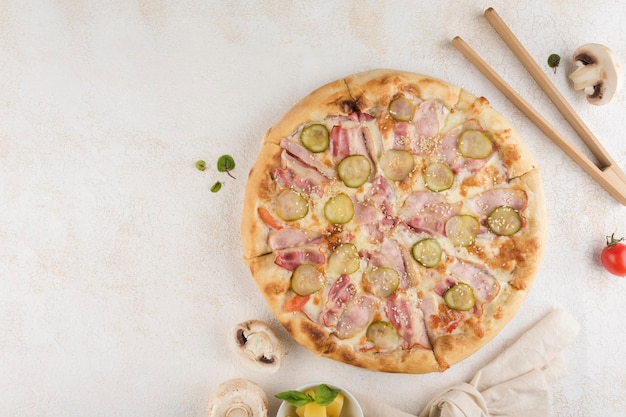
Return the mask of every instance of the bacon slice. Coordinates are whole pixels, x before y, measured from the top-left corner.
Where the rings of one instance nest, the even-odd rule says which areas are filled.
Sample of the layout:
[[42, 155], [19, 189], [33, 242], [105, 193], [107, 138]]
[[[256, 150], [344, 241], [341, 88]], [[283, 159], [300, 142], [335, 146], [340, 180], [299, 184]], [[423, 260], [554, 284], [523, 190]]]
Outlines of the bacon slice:
[[329, 290], [327, 298], [327, 301], [322, 314], [322, 320], [323, 324], [329, 327], [334, 327], [338, 322], [345, 305], [352, 297], [352, 295], [356, 293], [356, 288], [352, 282], [349, 275], [341, 275], [333, 284]]
[[314, 153], [311, 152], [302, 145], [294, 141], [283, 138], [280, 143], [280, 146], [290, 154], [300, 160], [303, 164], [316, 170], [321, 174], [328, 179], [332, 179], [336, 178], [336, 172], [333, 168], [329, 167], [316, 157]]
[[404, 204], [399, 213], [400, 218], [413, 228], [419, 231], [423, 231], [443, 235], [445, 231], [445, 223], [451, 217], [460, 213], [461, 203], [448, 203], [444, 197], [438, 194], [426, 191], [418, 191], [413, 193], [406, 199]]
[[339, 125], [335, 125], [331, 130], [329, 138], [330, 142], [330, 147], [332, 158], [335, 163], [338, 163], [347, 156], [350, 155], [350, 139], [349, 134], [357, 134], [357, 129], [348, 129], [344, 128]]
[[324, 254], [320, 252], [318, 248], [312, 247], [296, 247], [294, 248], [287, 248], [276, 251], [276, 256], [275, 263], [285, 269], [292, 271], [296, 269], [299, 265], [306, 264], [322, 265], [326, 262], [326, 258]]
[[330, 142], [331, 154], [333, 162], [337, 164], [346, 157], [350, 155], [363, 155], [368, 159], [372, 167], [370, 181], [376, 171], [375, 166], [375, 155], [374, 140], [368, 128], [364, 126], [358, 125], [347, 127], [336, 125], [331, 129], [330, 136]]
[[313, 168], [304, 164], [298, 159], [291, 155], [284, 150], [281, 155], [282, 167], [272, 170], [272, 175], [276, 180], [279, 185], [286, 187], [293, 187], [306, 194], [314, 195], [320, 199], [323, 195], [324, 191], [323, 187], [329, 180]]
[[386, 311], [391, 323], [398, 331], [402, 338], [402, 345], [403, 349], [410, 349], [416, 344], [426, 348], [432, 348], [428, 336], [423, 312], [420, 308], [420, 300], [416, 297], [410, 297], [404, 294], [394, 294], [387, 299], [386, 307]]
[[291, 228], [282, 228], [271, 233], [268, 239], [269, 246], [273, 251], [295, 247], [316, 241], [322, 237], [322, 235], [303, 231], [303, 230]]

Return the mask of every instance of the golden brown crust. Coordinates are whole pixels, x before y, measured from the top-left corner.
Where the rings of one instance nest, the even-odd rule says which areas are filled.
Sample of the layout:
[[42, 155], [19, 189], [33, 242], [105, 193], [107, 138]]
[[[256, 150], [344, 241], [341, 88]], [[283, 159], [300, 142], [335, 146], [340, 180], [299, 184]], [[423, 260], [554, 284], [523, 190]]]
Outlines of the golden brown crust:
[[[547, 223], [541, 176], [528, 149], [516, 129], [483, 98], [434, 78], [396, 70], [376, 70], [349, 76], [322, 86], [301, 100], [265, 135], [257, 161], [250, 172], [245, 196], [241, 231], [245, 261], [268, 305], [286, 330], [302, 345], [319, 355], [367, 369], [388, 372], [419, 373], [442, 371], [467, 357], [494, 338], [517, 313], [532, 284], [541, 261]], [[527, 206], [520, 211], [525, 223], [522, 229], [513, 236], [488, 239], [457, 252], [460, 260], [475, 263], [490, 270], [499, 281], [500, 291], [492, 301], [478, 304], [471, 312], [456, 312], [447, 307], [439, 294], [438, 311], [424, 319], [432, 349], [426, 349], [415, 343], [410, 349], [377, 350], [361, 335], [359, 341], [340, 339], [331, 327], [323, 326], [318, 315], [324, 311], [328, 289], [312, 295], [308, 302], [309, 310], [288, 311], [287, 307], [296, 297], [290, 289], [291, 271], [276, 265], [277, 253], [273, 253], [267, 240], [277, 227], [260, 218], [259, 210], [268, 207], [279, 190], [271, 171], [281, 165], [281, 140], [293, 135], [305, 124], [326, 120], [330, 117], [347, 116], [356, 111], [376, 115], [398, 95], [410, 95], [421, 100], [438, 100], [449, 113], [440, 131], [442, 135], [468, 121], [477, 122], [497, 147], [500, 164], [487, 165], [482, 176], [466, 176], [459, 188], [460, 197], [468, 200], [490, 187], [504, 187], [523, 191], [527, 197]], [[328, 235], [319, 250], [327, 256], [340, 240], [342, 227], [325, 229]], [[323, 199], [309, 202], [318, 211], [312, 211], [316, 229], [323, 216], [319, 211], [323, 205]], [[411, 186], [420, 175], [414, 174], [406, 184], [398, 185], [399, 194], [411, 192]], [[359, 227], [353, 223], [344, 230], [358, 234]], [[446, 266], [440, 265], [436, 272], [445, 279]], [[378, 300], [377, 311], [385, 310], [384, 300]], [[459, 327], [453, 321], [463, 316], [463, 322]], [[313, 226], [310, 222], [296, 227]], [[409, 245], [402, 249], [410, 253]], [[404, 203], [405, 195], [397, 200]]]
[[277, 145], [269, 143], [265, 143], [261, 149], [255, 163], [249, 173], [247, 186], [244, 197], [243, 212], [241, 226], [241, 231], [243, 247], [243, 255], [245, 259], [258, 256], [271, 252], [271, 249], [268, 244], [268, 237], [271, 230], [268, 226], [261, 218], [258, 211], [259, 207], [269, 202], [276, 191], [276, 185], [271, 176], [271, 169], [280, 165], [280, 160], [281, 148]]
[[435, 78], [403, 71], [384, 69], [379, 69], [349, 76], [345, 79], [352, 96], [358, 104], [360, 111], [370, 110], [377, 102], [385, 106], [391, 98], [402, 93], [407, 93], [417, 96], [424, 100], [440, 100], [447, 108], [452, 108], [458, 102], [461, 89]]
[[288, 111], [278, 123], [267, 132], [262, 143], [268, 143], [279, 144], [282, 138], [286, 137], [293, 133], [300, 125], [316, 121], [323, 120], [329, 114], [345, 115], [350, 113], [356, 109], [356, 105], [348, 90], [345, 81], [341, 79], [327, 84], [317, 89], [309, 94], [296, 104], [292, 109]]

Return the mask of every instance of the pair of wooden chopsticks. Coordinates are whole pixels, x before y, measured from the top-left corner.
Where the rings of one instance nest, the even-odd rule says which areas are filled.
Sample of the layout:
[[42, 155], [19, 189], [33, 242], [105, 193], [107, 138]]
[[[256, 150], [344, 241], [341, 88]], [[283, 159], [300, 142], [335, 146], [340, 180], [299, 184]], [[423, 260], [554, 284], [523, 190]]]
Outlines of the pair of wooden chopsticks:
[[509, 85], [462, 39], [457, 35], [452, 41], [453, 45], [545, 134], [552, 140], [612, 196], [622, 205], [626, 205], [626, 175], [608, 154], [599, 141], [576, 113], [551, 81], [493, 8], [488, 8], [484, 13], [485, 17], [529, 73], [584, 142], [592, 153], [598, 159], [599, 167], [577, 149], [540, 114]]

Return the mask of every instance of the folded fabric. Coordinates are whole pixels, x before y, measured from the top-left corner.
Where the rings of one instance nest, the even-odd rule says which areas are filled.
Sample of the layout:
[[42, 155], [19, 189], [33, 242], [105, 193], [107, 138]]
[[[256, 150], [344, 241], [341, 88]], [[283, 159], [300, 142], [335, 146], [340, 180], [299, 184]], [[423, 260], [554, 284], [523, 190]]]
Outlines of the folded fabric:
[[[542, 417], [551, 415], [551, 405], [549, 389], [549, 383], [561, 377], [565, 370], [562, 352], [575, 338], [579, 331], [580, 327], [573, 317], [560, 308], [550, 313], [522, 336], [489, 364], [479, 371], [469, 383], [460, 383], [444, 391], [431, 400], [418, 417]], [[364, 414], [369, 417], [408, 417], [412, 415], [383, 404], [375, 404], [364, 398], [362, 404]]]

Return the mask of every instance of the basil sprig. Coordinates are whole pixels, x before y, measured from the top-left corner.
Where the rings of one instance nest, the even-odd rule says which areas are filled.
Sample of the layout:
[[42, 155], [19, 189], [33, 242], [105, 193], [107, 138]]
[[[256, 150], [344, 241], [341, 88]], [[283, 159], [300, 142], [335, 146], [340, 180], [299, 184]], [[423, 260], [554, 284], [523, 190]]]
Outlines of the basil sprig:
[[321, 406], [328, 406], [336, 398], [340, 391], [336, 389], [332, 388], [325, 384], [322, 384], [317, 387], [313, 396], [297, 390], [290, 390], [276, 394], [275, 397], [284, 401], [296, 407], [304, 406], [310, 402], [314, 402]]

